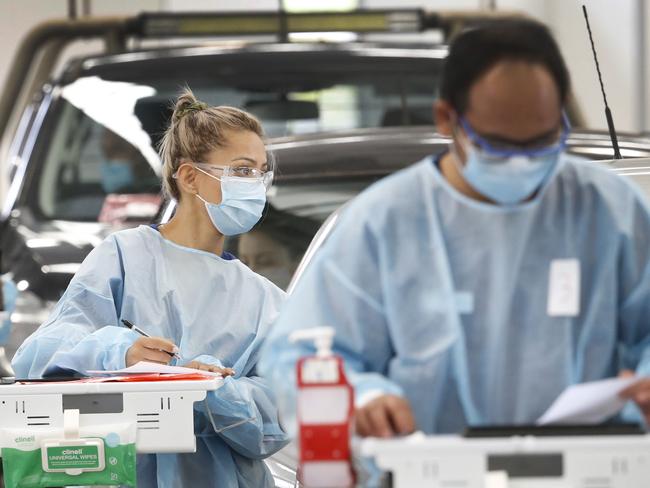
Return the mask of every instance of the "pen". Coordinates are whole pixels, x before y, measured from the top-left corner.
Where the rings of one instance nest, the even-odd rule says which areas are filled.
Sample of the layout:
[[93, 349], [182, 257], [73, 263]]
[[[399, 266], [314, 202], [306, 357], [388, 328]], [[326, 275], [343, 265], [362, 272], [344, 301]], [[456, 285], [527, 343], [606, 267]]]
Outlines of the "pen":
[[[145, 337], [151, 337], [150, 335], [129, 321], [125, 319], [121, 319], [122, 323], [126, 326], [132, 330]], [[171, 353], [167, 351], [162, 351], [165, 352], [175, 358], [180, 360], [180, 356], [176, 353]]]

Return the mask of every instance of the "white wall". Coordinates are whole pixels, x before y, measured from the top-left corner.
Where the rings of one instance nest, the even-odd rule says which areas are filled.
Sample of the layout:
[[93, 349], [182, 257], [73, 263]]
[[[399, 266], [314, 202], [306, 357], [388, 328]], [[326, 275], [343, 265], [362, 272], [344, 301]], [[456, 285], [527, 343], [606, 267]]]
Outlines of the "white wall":
[[[278, 0], [237, 0], [233, 1], [219, 0], [161, 0], [161, 7], [163, 10], [180, 11], [213, 11], [217, 10], [224, 11], [270, 10], [274, 10], [278, 8]], [[136, 3], [141, 0], [138, 0], [130, 3]]]
[[[594, 127], [605, 128], [604, 106], [581, 6], [586, 3], [608, 101], [613, 114], [617, 130], [639, 131], [648, 128], [641, 125], [646, 108], [640, 101], [641, 96], [642, 66], [640, 56], [642, 39], [637, 18], [640, 12], [641, 2], [637, 0], [590, 0], [586, 2], [579, 0], [549, 0], [549, 15], [547, 20], [554, 30], [569, 65], [576, 96], [584, 111], [589, 124]], [[649, 64], [646, 53], [645, 64]]]
[[0, 87], [4, 86], [4, 81], [11, 61], [20, 41], [27, 33], [28, 29], [40, 22], [53, 18], [65, 16], [65, 7], [64, 2], [59, 2], [43, 0], [25, 0], [21, 1], [0, 1]]
[[[35, 25], [48, 20], [66, 18], [68, 14], [68, 0], [0, 0], [0, 88], [4, 86], [5, 79], [15, 52], [22, 40]], [[92, 8], [91, 13], [98, 15], [118, 15], [133, 14], [143, 10], [159, 10], [166, 0], [94, 0], [91, 4]], [[75, 52], [80, 53], [84, 49], [76, 45]]]

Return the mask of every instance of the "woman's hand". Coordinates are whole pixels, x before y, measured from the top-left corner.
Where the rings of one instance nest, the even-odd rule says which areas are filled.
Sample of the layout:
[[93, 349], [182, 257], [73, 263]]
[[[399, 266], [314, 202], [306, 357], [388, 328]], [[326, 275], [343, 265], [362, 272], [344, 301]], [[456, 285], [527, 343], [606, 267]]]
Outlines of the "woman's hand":
[[225, 377], [234, 375], [235, 371], [230, 368], [224, 368], [208, 364], [202, 363], [198, 361], [192, 361], [184, 365], [184, 367], [191, 368], [203, 371], [207, 371], [220, 374]]
[[168, 339], [156, 337], [141, 337], [133, 343], [133, 345], [127, 350], [126, 357], [126, 366], [129, 367], [141, 361], [145, 361], [168, 365], [173, 355], [177, 351], [177, 347]]

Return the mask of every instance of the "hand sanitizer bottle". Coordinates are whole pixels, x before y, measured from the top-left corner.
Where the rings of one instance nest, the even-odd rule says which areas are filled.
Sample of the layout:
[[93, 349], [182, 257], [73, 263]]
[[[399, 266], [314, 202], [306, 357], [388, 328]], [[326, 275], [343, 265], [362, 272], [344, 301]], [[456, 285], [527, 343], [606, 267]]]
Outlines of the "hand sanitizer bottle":
[[299, 428], [300, 454], [299, 478], [306, 488], [343, 487], [350, 487], [354, 485], [354, 476], [352, 468], [350, 442], [353, 413], [353, 390], [346, 378], [341, 357], [333, 354], [331, 349], [335, 331], [330, 327], [317, 327], [294, 332], [290, 337], [291, 342], [312, 340], [316, 347], [316, 355], [301, 358], [297, 364], [297, 416]]

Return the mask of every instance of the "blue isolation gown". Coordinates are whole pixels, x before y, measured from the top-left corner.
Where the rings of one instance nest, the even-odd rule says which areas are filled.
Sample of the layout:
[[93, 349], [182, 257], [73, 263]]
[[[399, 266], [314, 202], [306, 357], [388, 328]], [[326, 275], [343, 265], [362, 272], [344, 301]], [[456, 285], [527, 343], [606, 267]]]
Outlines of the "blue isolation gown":
[[15, 310], [17, 295], [18, 294], [16, 286], [10, 279], [2, 277], [0, 280], [1, 292], [3, 293], [4, 303], [4, 310], [7, 315], [4, 319], [0, 319], [0, 346], [2, 346], [9, 341], [11, 333], [11, 325], [10, 314]]
[[269, 281], [255, 274], [238, 260], [225, 260], [213, 254], [177, 245], [167, 240], [156, 230], [146, 226], [114, 233], [88, 255], [49, 318], [18, 350], [11, 364], [19, 377], [39, 377], [49, 369], [68, 368], [80, 371], [97, 369], [112, 370], [125, 367], [125, 351], [141, 336], [119, 324], [121, 319], [128, 319], [151, 335], [168, 338], [180, 347], [181, 364], [193, 360], [234, 368], [237, 376], [226, 378], [224, 386], [208, 395], [206, 401], [194, 404], [197, 453], [138, 455], [138, 486], [168, 488], [199, 486], [255, 488], [274, 485], [271, 474], [262, 460], [282, 448], [288, 440], [279, 423], [274, 395], [267, 382], [256, 374], [256, 365], [262, 343], [284, 300], [284, 293]]
[[[381, 392], [406, 396], [413, 409], [418, 428], [426, 433], [457, 433], [468, 425], [534, 423], [567, 385], [615, 376], [625, 367], [644, 375], [650, 374], [650, 219], [649, 207], [635, 186], [603, 167], [564, 155], [548, 184], [532, 201], [507, 207], [476, 201], [460, 194], [448, 183], [430, 157], [373, 185], [345, 208], [336, 227], [296, 285], [268, 339], [259, 366], [289, 396], [294, 392], [286, 378], [300, 355], [313, 353], [313, 347], [287, 342], [287, 336], [294, 329], [328, 325], [336, 330], [334, 351], [343, 356], [359, 401]], [[554, 260], [578, 259], [580, 270], [579, 313], [548, 315], [550, 265]], [[630, 404], [628, 420], [639, 420], [637, 408]]]

